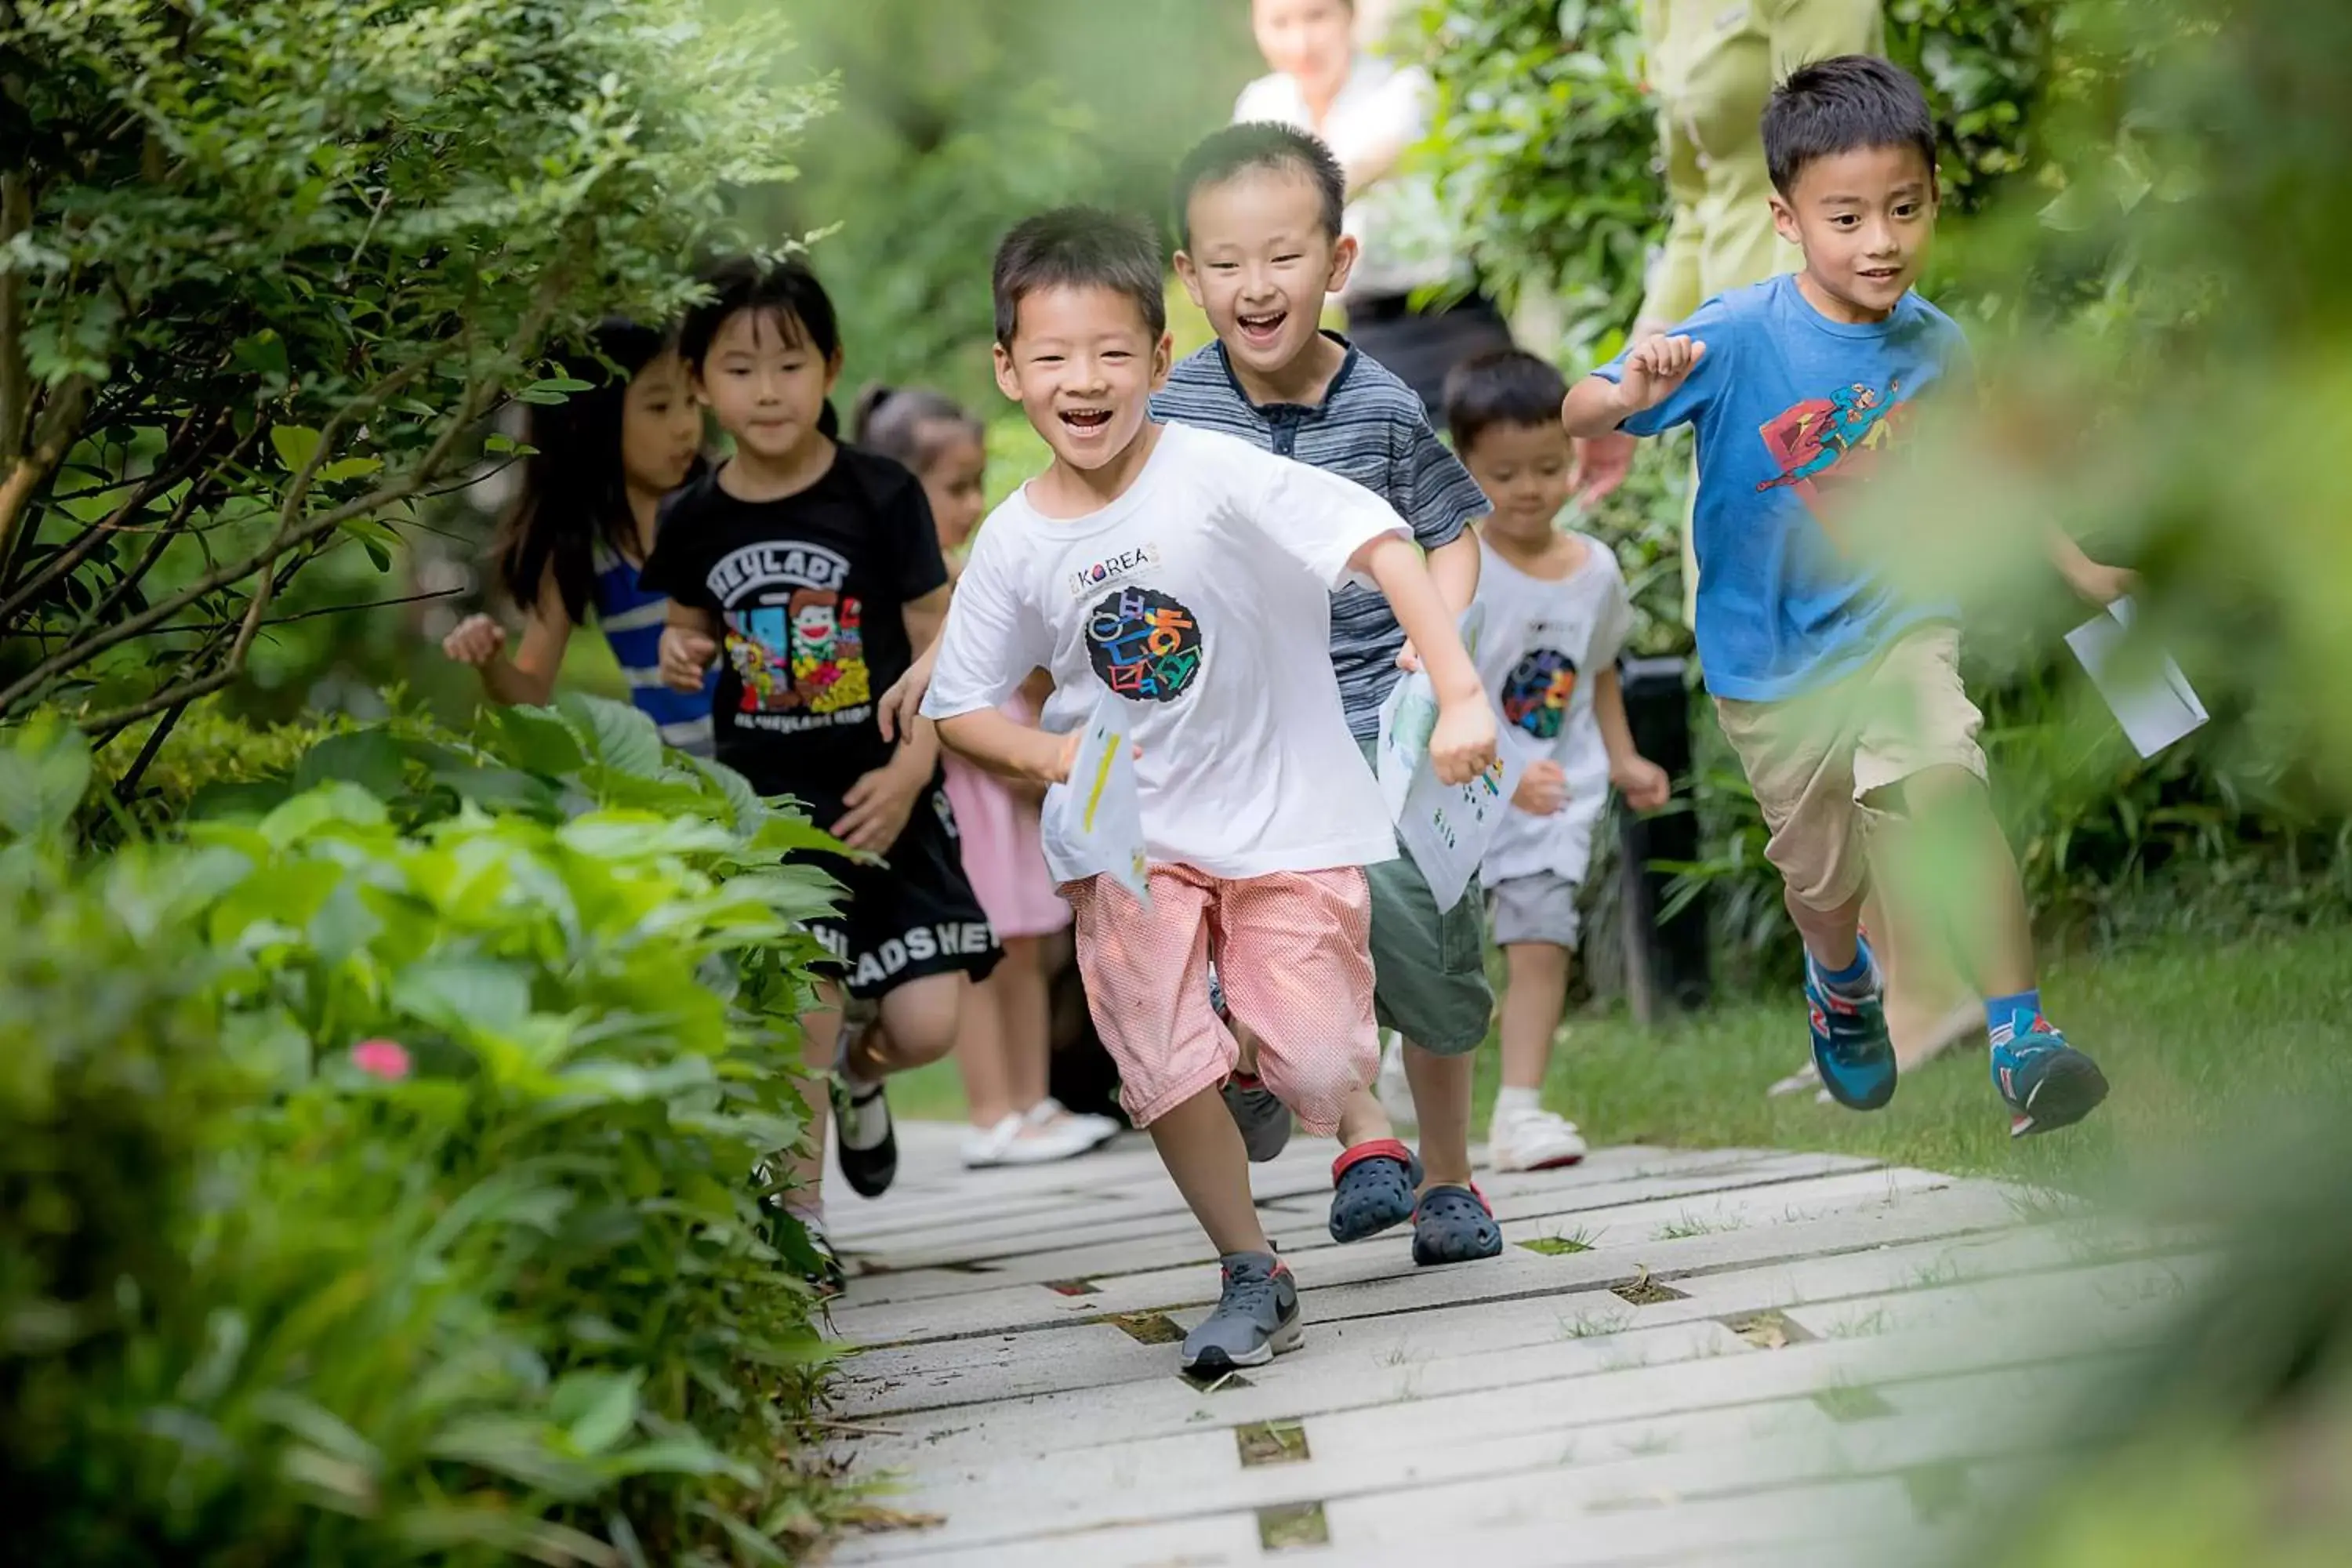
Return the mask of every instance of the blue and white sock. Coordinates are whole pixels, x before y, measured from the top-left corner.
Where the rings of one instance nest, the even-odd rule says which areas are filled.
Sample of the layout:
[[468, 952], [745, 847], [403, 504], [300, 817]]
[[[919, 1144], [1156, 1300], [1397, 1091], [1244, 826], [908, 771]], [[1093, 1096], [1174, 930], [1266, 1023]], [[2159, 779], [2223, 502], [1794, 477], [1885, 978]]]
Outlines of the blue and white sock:
[[1851, 964], [1843, 969], [1832, 971], [1808, 953], [1808, 962], [1817, 981], [1828, 994], [1843, 1001], [1857, 1003], [1870, 1000], [1878, 994], [1880, 984], [1875, 963], [1866, 945], [1857, 943], [1856, 954]]
[[2008, 995], [1987, 998], [1985, 1005], [1990, 1042], [1994, 1049], [2011, 1044], [2018, 1034], [2032, 1031], [2042, 1018], [2040, 992], [2036, 988]]

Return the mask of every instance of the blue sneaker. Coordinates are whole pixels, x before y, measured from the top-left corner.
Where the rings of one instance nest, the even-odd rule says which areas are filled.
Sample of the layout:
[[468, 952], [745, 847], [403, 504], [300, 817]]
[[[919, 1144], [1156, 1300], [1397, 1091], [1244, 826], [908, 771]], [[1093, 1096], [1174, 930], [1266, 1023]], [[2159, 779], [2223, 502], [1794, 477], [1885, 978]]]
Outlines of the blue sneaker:
[[2095, 1061], [2073, 1047], [2045, 1017], [2021, 1014], [2009, 1026], [1993, 1031], [1990, 1061], [1993, 1080], [2011, 1113], [2012, 1138], [2054, 1131], [2082, 1121], [2105, 1099], [2109, 1086]]
[[[1818, 967], [1808, 955], [1804, 993], [1809, 1005], [1812, 1054], [1820, 1079], [1832, 1099], [1848, 1109], [1871, 1111], [1885, 1106], [1896, 1089], [1898, 1069], [1881, 999], [1875, 994], [1856, 1002], [1833, 994], [1821, 979]], [[1865, 960], [1871, 953], [1866, 942], [1859, 946]]]

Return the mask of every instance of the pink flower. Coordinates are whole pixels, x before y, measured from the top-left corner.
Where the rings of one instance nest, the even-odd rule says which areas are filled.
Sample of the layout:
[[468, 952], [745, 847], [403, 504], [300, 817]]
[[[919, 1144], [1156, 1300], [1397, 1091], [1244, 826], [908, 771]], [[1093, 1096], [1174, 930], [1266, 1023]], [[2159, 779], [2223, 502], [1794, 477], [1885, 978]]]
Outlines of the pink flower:
[[386, 1080], [398, 1080], [407, 1077], [411, 1069], [411, 1057], [404, 1047], [396, 1042], [386, 1038], [373, 1038], [357, 1043], [351, 1050], [352, 1064], [364, 1073]]

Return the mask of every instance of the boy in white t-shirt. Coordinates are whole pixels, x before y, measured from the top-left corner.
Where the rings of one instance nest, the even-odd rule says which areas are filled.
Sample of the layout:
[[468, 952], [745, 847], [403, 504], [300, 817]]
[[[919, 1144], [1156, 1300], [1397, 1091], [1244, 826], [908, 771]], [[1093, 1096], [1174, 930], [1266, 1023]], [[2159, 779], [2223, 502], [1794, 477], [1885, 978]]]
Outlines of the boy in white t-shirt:
[[1447, 419], [1455, 447], [1494, 508], [1479, 529], [1483, 558], [1478, 600], [1486, 608], [1477, 661], [1483, 680], [1502, 708], [1509, 744], [1531, 759], [1481, 868], [1495, 942], [1505, 952], [1508, 977], [1501, 1008], [1502, 1079], [1489, 1130], [1489, 1157], [1498, 1172], [1541, 1169], [1577, 1163], [1586, 1147], [1574, 1124], [1541, 1106], [1540, 1093], [1564, 1008], [1571, 956], [1579, 936], [1578, 894], [1591, 859], [1593, 835], [1612, 783], [1641, 811], [1665, 805], [1671, 788], [1664, 772], [1638, 753], [1628, 729], [1615, 661], [1632, 626], [1632, 608], [1616, 558], [1602, 542], [1553, 525], [1568, 497], [1574, 454], [1556, 413], [1568, 388], [1556, 368], [1531, 354], [1508, 351], [1477, 356], [1457, 367], [1447, 379]]
[[[1209, 1001], [1206, 963], [1213, 940], [1231, 1011], [1259, 1037], [1258, 1074], [1313, 1133], [1332, 1133], [1342, 1104], [1377, 1068], [1365, 866], [1395, 852], [1377, 784], [1347, 726], [1327, 646], [1331, 591], [1350, 580], [1378, 584], [1417, 647], [1442, 702], [1432, 755], [1441, 778], [1463, 783], [1492, 763], [1496, 728], [1475, 670], [1400, 517], [1364, 488], [1213, 433], [1150, 422], [1148, 400], [1170, 370], [1161, 248], [1149, 225], [1110, 214], [1068, 208], [1019, 225], [1001, 246], [994, 268], [998, 380], [1055, 452], [1052, 466], [996, 510], [981, 531], [950, 612], [923, 709], [948, 745], [992, 772], [1064, 786], [1084, 722], [1108, 691], [1124, 700], [1134, 744], [1152, 903], [1073, 863], [1048, 824], [1045, 851], [1076, 913], [1078, 958], [1097, 1026], [1118, 1066], [1127, 1110], [1148, 1131], [1223, 1263], [1220, 1305], [1184, 1342], [1185, 1370], [1212, 1377], [1297, 1345], [1297, 1289], [1266, 1241], [1251, 1194], [1244, 1143], [1221, 1094], [1239, 1052]], [[1055, 678], [1042, 730], [1018, 725], [998, 708], [1037, 667]]]

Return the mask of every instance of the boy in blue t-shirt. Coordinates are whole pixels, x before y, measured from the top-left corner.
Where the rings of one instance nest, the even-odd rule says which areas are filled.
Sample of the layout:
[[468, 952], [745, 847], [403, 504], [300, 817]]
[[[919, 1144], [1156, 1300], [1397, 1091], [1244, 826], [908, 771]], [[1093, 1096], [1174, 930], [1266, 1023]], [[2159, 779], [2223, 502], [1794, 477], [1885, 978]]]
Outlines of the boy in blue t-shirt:
[[[2042, 1017], [2022, 886], [1987, 797], [1979, 715], [1960, 684], [1956, 606], [1906, 599], [1842, 548], [1837, 519], [1916, 413], [1948, 393], [1966, 396], [1966, 342], [1955, 322], [1911, 291], [1932, 236], [1937, 201], [1933, 120], [1918, 82], [1885, 60], [1853, 55], [1800, 68], [1774, 92], [1762, 121], [1778, 232], [1804, 250], [1803, 271], [1717, 297], [1670, 333], [1640, 343], [1570, 392], [1562, 420], [1574, 437], [1696, 426], [1698, 447], [1696, 641], [1707, 687], [1771, 831], [1767, 855], [1784, 877], [1787, 906], [1805, 942], [1812, 1050], [1823, 1084], [1843, 1105], [1870, 1110], [1887, 1103], [1897, 1080], [1875, 963], [1857, 928], [1869, 873], [1864, 849], [1870, 820], [1890, 813], [1952, 835], [1982, 880], [1965, 910], [1967, 958], [1986, 1001], [1993, 1076], [2019, 1135], [2069, 1125], [2091, 1112], [2108, 1089], [2099, 1068]], [[2085, 597], [2112, 600], [2126, 579], [2056, 543], [2060, 567]]]

